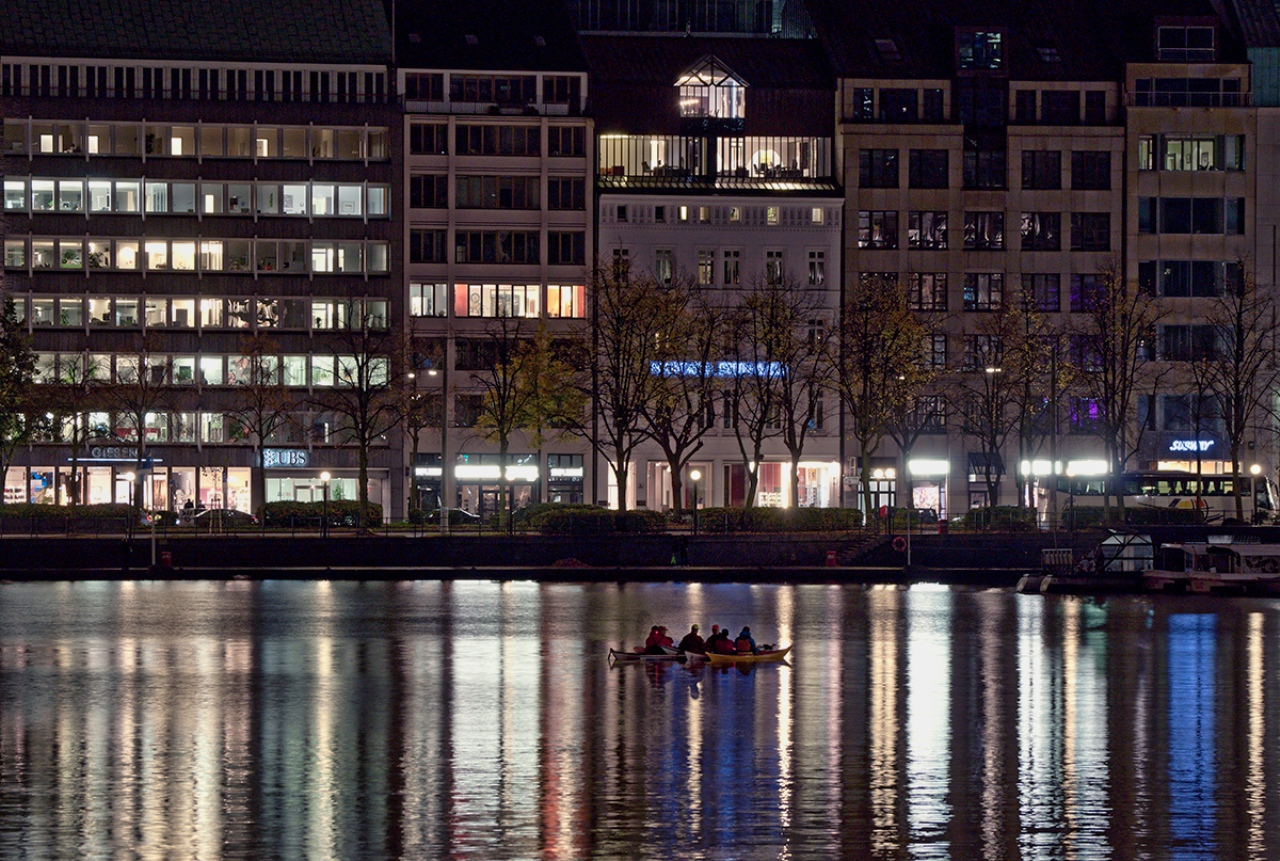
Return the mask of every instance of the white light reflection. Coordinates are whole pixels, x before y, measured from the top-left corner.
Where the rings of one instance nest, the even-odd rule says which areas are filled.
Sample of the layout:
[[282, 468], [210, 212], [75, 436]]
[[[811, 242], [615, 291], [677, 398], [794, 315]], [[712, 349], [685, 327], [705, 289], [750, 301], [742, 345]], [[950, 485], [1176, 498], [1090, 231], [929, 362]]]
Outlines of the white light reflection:
[[907, 633], [907, 747], [908, 821], [913, 858], [950, 858], [950, 844], [947, 834], [952, 818], [949, 771], [951, 740], [950, 712], [951, 688], [951, 644], [952, 596], [947, 592], [913, 589], [907, 593], [909, 627]]
[[[779, 786], [778, 806], [779, 812], [779, 825], [783, 833], [790, 833], [794, 812], [794, 781], [793, 710], [794, 684], [793, 673], [781, 671], [778, 675], [779, 689], [778, 694], [779, 712], [778, 716]], [[776, 596], [776, 609], [778, 624], [778, 643], [793, 643], [792, 628], [795, 610], [795, 591], [793, 586], [785, 586], [778, 589]]]
[[1245, 681], [1247, 693], [1247, 710], [1248, 716], [1247, 749], [1246, 800], [1248, 812], [1248, 858], [1265, 858], [1266, 791], [1265, 758], [1267, 746], [1266, 723], [1265, 672], [1263, 646], [1263, 613], [1253, 612], [1247, 616]]
[[898, 800], [898, 665], [897, 654], [901, 637], [899, 629], [901, 594], [896, 588], [875, 587], [868, 593], [869, 633], [869, 681], [868, 686], [869, 754], [869, 782], [871, 826], [870, 842], [874, 857], [892, 857], [898, 850], [896, 815]]

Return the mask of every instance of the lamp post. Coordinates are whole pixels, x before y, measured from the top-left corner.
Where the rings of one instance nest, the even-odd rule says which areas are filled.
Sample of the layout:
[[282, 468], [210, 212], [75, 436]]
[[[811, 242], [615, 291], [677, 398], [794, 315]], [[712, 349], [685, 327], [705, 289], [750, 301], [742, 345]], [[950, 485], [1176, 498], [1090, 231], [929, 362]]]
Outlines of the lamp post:
[[329, 528], [328, 517], [329, 483], [331, 476], [329, 472], [325, 471], [320, 474], [322, 485], [323, 498], [322, 519], [322, 536], [327, 538]]
[[696, 537], [699, 531], [698, 492], [698, 482], [702, 476], [700, 470], [694, 469], [690, 472], [690, 476], [693, 492], [693, 532]]

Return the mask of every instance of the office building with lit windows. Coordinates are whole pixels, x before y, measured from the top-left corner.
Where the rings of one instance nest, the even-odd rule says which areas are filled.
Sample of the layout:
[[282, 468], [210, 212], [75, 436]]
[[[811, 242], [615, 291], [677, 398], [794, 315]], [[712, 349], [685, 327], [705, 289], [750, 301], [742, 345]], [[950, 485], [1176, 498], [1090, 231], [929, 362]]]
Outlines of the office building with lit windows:
[[[35, 343], [40, 382], [64, 394], [48, 436], [20, 451], [4, 482], [6, 500], [67, 503], [129, 502], [175, 510], [187, 503], [254, 511], [265, 501], [252, 495], [250, 473], [262, 448], [265, 500], [320, 500], [320, 474], [331, 474], [330, 498], [356, 498], [356, 456], [333, 415], [308, 404], [315, 393], [343, 384], [344, 359], [325, 338], [354, 326], [387, 329], [402, 322], [398, 116], [389, 98], [390, 29], [379, 2], [174, 3], [87, 2], [51, 17], [47, 4], [17, 0], [6, 5], [6, 21], [43, 24], [0, 30], [0, 97], [3, 101], [4, 286]], [[267, 370], [289, 393], [289, 417], [266, 440], [257, 440], [230, 413], [241, 404], [255, 336]], [[371, 452], [370, 499], [386, 506], [403, 495], [399, 453], [386, 444]]]
[[512, 498], [503, 504], [502, 464], [497, 441], [481, 428], [486, 374], [491, 376], [498, 339], [510, 336], [531, 340], [541, 329], [551, 338], [583, 335], [588, 305], [588, 271], [594, 240], [594, 203], [591, 192], [594, 139], [585, 109], [589, 93], [586, 62], [568, 18], [555, 5], [530, 0], [398, 7], [396, 81], [404, 111], [405, 190], [407, 206], [404, 224], [409, 324], [419, 359], [415, 382], [422, 395], [442, 400], [444, 433], [434, 426], [408, 442], [416, 506], [458, 508], [488, 516], [509, 505], [519, 508], [536, 501], [588, 502], [590, 461], [586, 441], [546, 434], [540, 445], [523, 430], [513, 439], [506, 466]]

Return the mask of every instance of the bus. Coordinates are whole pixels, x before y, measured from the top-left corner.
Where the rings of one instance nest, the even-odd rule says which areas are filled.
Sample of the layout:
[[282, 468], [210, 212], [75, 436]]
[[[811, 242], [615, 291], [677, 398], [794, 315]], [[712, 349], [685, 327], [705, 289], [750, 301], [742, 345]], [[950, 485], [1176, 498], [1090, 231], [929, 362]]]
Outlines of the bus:
[[[1160, 471], [1126, 472], [1122, 477], [1125, 509], [1200, 509], [1203, 523], [1235, 522], [1236, 516], [1234, 493], [1237, 482], [1241, 484], [1244, 523], [1265, 523], [1275, 518], [1279, 496], [1275, 482], [1264, 476], [1198, 475], [1188, 472]], [[1059, 476], [1057, 482], [1060, 506], [1071, 506], [1077, 509], [1102, 506], [1108, 476]]]

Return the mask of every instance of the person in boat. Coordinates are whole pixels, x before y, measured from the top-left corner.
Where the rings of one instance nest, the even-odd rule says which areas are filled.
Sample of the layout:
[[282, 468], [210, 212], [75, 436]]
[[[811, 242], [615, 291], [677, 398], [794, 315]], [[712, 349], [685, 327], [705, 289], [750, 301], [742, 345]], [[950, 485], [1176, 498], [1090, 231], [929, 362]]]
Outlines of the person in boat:
[[714, 652], [718, 654], [734, 654], [736, 650], [733, 642], [730, 638], [726, 629], [722, 628], [714, 634], [711, 639], [707, 641], [706, 647], [708, 652]]
[[674, 647], [674, 641], [671, 637], [667, 635], [667, 630], [664, 626], [658, 625], [651, 633], [649, 638], [646, 642], [646, 653], [651, 654], [665, 654]]
[[705, 643], [699, 632], [699, 625], [693, 624], [689, 633], [684, 636], [677, 647], [682, 652], [694, 654], [705, 654], [706, 650]]
[[736, 651], [740, 653], [753, 654], [756, 652], [756, 644], [752, 636], [748, 626], [744, 626], [734, 643]]

